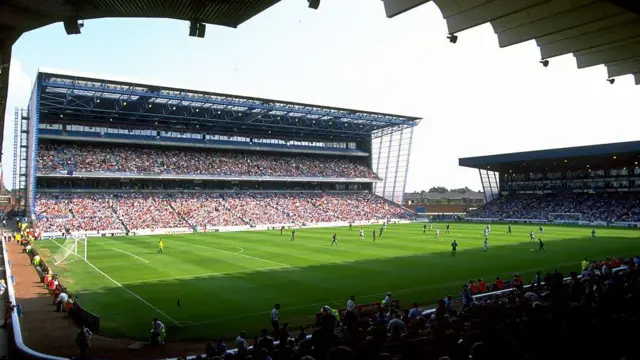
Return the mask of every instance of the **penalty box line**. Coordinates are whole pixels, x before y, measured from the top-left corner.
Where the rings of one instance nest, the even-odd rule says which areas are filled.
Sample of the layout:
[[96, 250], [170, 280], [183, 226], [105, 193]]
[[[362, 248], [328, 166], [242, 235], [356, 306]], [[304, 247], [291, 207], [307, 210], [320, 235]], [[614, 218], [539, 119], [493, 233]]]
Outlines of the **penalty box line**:
[[[182, 326], [179, 322], [175, 320], [161, 310], [150, 303], [146, 300], [124, 286], [112, 278], [104, 272], [88, 261], [84, 259], [85, 262], [95, 270], [113, 283], [117, 286], [123, 289], [131, 295], [160, 314], [175, 324], [180, 327]], [[52, 240], [55, 244], [62, 248], [62, 245], [56, 241]], [[77, 256], [79, 255], [73, 254]]]

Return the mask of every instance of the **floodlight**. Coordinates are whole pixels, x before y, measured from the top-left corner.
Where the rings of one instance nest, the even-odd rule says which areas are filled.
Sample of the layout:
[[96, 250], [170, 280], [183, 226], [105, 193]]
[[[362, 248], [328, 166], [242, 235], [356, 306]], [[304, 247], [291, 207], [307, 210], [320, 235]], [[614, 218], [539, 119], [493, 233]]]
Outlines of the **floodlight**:
[[201, 22], [196, 20], [192, 20], [190, 23], [189, 34], [189, 36], [193, 37], [204, 38], [205, 36], [206, 29], [206, 25]]
[[81, 29], [83, 28], [84, 24], [83, 22], [79, 22], [77, 18], [68, 18], [70, 19], [66, 19], [63, 23], [67, 35], [74, 35], [81, 34]]
[[457, 35], [451, 34], [446, 37], [449, 39], [450, 43], [455, 44], [456, 44], [458, 39]]
[[316, 10], [318, 9], [320, 4], [320, 0], [307, 0], [308, 2], [308, 7], [312, 9]]
[[548, 67], [549, 63], [549, 60], [545, 60], [547, 59], [540, 61], [540, 62], [543, 66], [544, 67]]
[[615, 82], [615, 78], [608, 78], [607, 80], [610, 84], [614, 84]]

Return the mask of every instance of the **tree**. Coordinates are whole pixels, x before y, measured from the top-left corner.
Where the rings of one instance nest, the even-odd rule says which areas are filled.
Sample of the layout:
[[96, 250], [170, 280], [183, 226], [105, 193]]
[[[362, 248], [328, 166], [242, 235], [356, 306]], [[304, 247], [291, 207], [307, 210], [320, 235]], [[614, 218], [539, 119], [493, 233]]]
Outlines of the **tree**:
[[428, 190], [429, 193], [445, 193], [449, 191], [447, 188], [440, 186], [436, 186], [438, 187], [433, 187]]
[[465, 186], [464, 188], [455, 189], [451, 189], [450, 191], [464, 194], [469, 193], [474, 191], [469, 188], [470, 187]]

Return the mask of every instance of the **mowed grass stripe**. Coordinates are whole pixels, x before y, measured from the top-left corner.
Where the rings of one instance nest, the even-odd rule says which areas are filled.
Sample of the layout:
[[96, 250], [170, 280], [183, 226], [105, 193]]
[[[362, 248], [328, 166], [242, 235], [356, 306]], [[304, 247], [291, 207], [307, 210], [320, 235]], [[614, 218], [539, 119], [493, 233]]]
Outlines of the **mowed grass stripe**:
[[[253, 332], [268, 325], [268, 313], [275, 302], [282, 303], [282, 319], [295, 325], [301, 322], [310, 322], [315, 312], [324, 304], [341, 308], [349, 295], [356, 295], [359, 302], [378, 301], [377, 296], [392, 290], [405, 306], [412, 302], [427, 303], [447, 294], [457, 296], [462, 283], [483, 276], [491, 280], [495, 275], [510, 276], [517, 270], [531, 276], [521, 269], [562, 270], [577, 270], [582, 257], [602, 257], [625, 254], [637, 249], [638, 232], [614, 229], [598, 229], [598, 240], [589, 239], [591, 229], [571, 227], [546, 227], [542, 236], [547, 246], [547, 253], [530, 252], [536, 246], [529, 244], [529, 231], [534, 230], [538, 237], [537, 227], [530, 225], [513, 226], [513, 234], [506, 236], [506, 225], [493, 225], [488, 254], [482, 251], [484, 224], [463, 224], [453, 223], [451, 234], [445, 234], [444, 224], [440, 225], [441, 237], [436, 241], [434, 230], [422, 235], [422, 224], [391, 225], [376, 244], [371, 241], [372, 230], [379, 227], [365, 227], [365, 241], [358, 240], [359, 228], [300, 229], [294, 243], [289, 242], [290, 230], [281, 235], [277, 231], [193, 234], [164, 236], [165, 255], [150, 256], [157, 250], [158, 236], [146, 237], [98, 238], [89, 240], [89, 260], [110, 265], [103, 271], [187, 327], [170, 330], [172, 339], [193, 339], [230, 338], [242, 330]], [[76, 261], [66, 266], [60, 274], [73, 290], [81, 289], [83, 305], [101, 316], [102, 332], [108, 335], [122, 335], [144, 339], [148, 336], [147, 324], [153, 313], [149, 308], [143, 309], [131, 298], [121, 293], [108, 291], [114, 284], [106, 284]], [[149, 265], [112, 250], [113, 246], [149, 260]], [[257, 260], [227, 253], [239, 253], [255, 258], [278, 262], [292, 266], [282, 268]], [[457, 257], [450, 257], [450, 243], [454, 238], [461, 244]], [[331, 236], [334, 232], [338, 234], [339, 247], [330, 247]], [[192, 324], [216, 321], [216, 327]], [[114, 304], [128, 315], [124, 316], [111, 308]], [[211, 251], [189, 243], [224, 251]], [[176, 298], [181, 297], [182, 307], [177, 307]], [[221, 321], [232, 317], [242, 321]]]

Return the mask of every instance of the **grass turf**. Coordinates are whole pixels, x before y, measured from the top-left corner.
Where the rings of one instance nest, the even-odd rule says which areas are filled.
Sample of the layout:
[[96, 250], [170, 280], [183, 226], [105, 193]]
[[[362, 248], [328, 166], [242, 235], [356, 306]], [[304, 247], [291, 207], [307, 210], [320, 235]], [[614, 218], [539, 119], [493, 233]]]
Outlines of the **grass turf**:
[[[52, 268], [71, 291], [79, 295], [81, 304], [101, 318], [101, 335], [147, 339], [152, 317], [158, 317], [167, 325], [169, 340], [192, 340], [233, 339], [242, 329], [256, 335], [261, 328], [269, 328], [269, 313], [275, 303], [281, 303], [281, 323], [286, 322], [293, 326], [312, 323], [316, 312], [324, 305], [342, 309], [350, 295], [356, 295], [356, 302], [361, 304], [380, 301], [388, 290], [405, 307], [412, 303], [431, 304], [444, 295], [458, 296], [462, 284], [480, 277], [490, 280], [499, 275], [509, 279], [516, 272], [531, 280], [536, 271], [578, 271], [580, 261], [585, 257], [596, 259], [613, 256], [632, 255], [640, 251], [637, 230], [599, 228], [597, 240], [590, 239], [590, 227], [546, 226], [543, 236], [547, 253], [537, 252], [537, 246], [529, 243], [529, 231], [538, 229], [533, 225], [514, 225], [512, 235], [506, 235], [506, 225], [493, 224], [489, 252], [483, 252], [483, 224], [452, 224], [451, 234], [444, 234], [444, 226], [440, 223], [441, 235], [437, 241], [433, 230], [422, 234], [422, 224], [389, 225], [386, 232], [375, 243], [371, 240], [374, 227], [365, 227], [365, 241], [358, 240], [358, 227], [350, 231], [345, 228], [298, 229], [296, 242], [290, 242], [290, 231], [280, 235], [279, 231], [192, 234], [163, 236], [165, 247], [163, 255], [157, 254], [159, 236], [89, 238], [88, 243], [88, 263], [78, 260]], [[44, 258], [58, 250], [61, 242], [44, 240], [36, 244]], [[458, 255], [450, 256], [450, 243], [454, 238], [459, 242]], [[338, 234], [339, 247], [330, 246], [333, 232]], [[179, 296], [182, 306], [176, 305]]]

